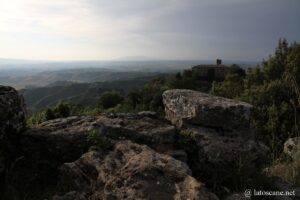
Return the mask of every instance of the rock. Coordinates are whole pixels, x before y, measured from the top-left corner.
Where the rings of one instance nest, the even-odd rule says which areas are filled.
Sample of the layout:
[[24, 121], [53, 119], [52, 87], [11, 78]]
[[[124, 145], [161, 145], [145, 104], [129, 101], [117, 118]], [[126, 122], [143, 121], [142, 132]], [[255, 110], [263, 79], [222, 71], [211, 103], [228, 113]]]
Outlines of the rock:
[[163, 101], [165, 108], [166, 118], [170, 121], [175, 125], [179, 127], [185, 124], [192, 124], [207, 127], [222, 128], [220, 129], [230, 130], [242, 128], [248, 128], [250, 123], [250, 116], [252, 108], [250, 104], [221, 97], [214, 96], [199, 92], [190, 90], [176, 89], [171, 90], [163, 92]]
[[299, 137], [295, 137], [293, 138], [289, 138], [284, 144], [284, 153], [291, 157], [291, 158], [295, 160], [300, 159], [300, 139]]
[[188, 156], [186, 152], [182, 150], [171, 150], [164, 153], [172, 157], [185, 163], [189, 162], [188, 161]]
[[[187, 151], [192, 150], [190, 154], [195, 156], [190, 158], [189, 164], [191, 167], [194, 173], [203, 178], [202, 180], [215, 181], [219, 183], [228, 182], [237, 177], [242, 178], [242, 176], [249, 177], [258, 172], [260, 168], [267, 160], [269, 152], [268, 147], [261, 143], [253, 140], [246, 140], [241, 137], [229, 137], [225, 134], [219, 131], [212, 129], [193, 126], [189, 126], [189, 128], [181, 131], [180, 134], [185, 135], [182, 140], [192, 139], [193, 143], [186, 145]], [[213, 177], [217, 177], [216, 181]]]
[[24, 132], [21, 141], [22, 145], [26, 148], [24, 151], [35, 152], [43, 152], [43, 156], [48, 156], [54, 160], [60, 160], [60, 162], [68, 162], [77, 159], [93, 144], [86, 139], [92, 130], [95, 130], [99, 136], [107, 138], [113, 141], [126, 140], [131, 140], [138, 143], [145, 144], [159, 151], [165, 151], [171, 149], [175, 141], [175, 127], [164, 122], [164, 120], [152, 118], [139, 114], [129, 114], [127, 115], [110, 116], [105, 115], [95, 116], [77, 116], [52, 120], [44, 122], [36, 127]]
[[156, 117], [157, 115], [157, 113], [152, 111], [142, 111], [137, 113], [139, 114], [137, 115], [143, 116], [152, 117]]
[[2, 174], [5, 170], [5, 162], [3, 157], [0, 157], [0, 174]]
[[233, 194], [232, 194], [226, 197], [225, 200], [244, 200], [251, 199], [251, 197], [246, 198], [245, 195], [246, 194], [240, 193], [235, 193]]
[[25, 110], [25, 106], [23, 98], [14, 88], [6, 86], [0, 86], [0, 135], [0, 139], [4, 137], [4, 135], [14, 133], [19, 133], [23, 130], [24, 130], [26, 125], [25, 121], [25, 117], [26, 113]]
[[140, 145], [127, 141], [122, 141], [117, 143], [112, 151], [105, 155], [95, 151], [91, 151], [85, 154], [75, 162], [65, 163], [60, 169], [60, 181], [57, 188], [61, 189], [54, 199], [61, 200], [66, 200], [71, 198], [76, 199], [129, 199], [153, 199], [157, 200], [162, 199], [173, 199], [177, 200], [186, 199], [192, 199], [196, 200], [205, 199], [218, 199], [215, 195], [207, 191], [203, 184], [199, 182], [191, 176], [191, 172], [186, 164], [171, 157], [166, 155], [157, 153], [145, 145]]
[[17, 155], [19, 150], [18, 142], [18, 138], [21, 131], [25, 130], [26, 125], [25, 118], [26, 112], [23, 98], [14, 88], [0, 85], [0, 195], [0, 199], [7, 199], [8, 188], [11, 186], [7, 183], [10, 176], [8, 176], [9, 170], [11, 169], [9, 164], [13, 162], [17, 159]]
[[270, 177], [271, 180], [275, 187], [278, 188], [279, 191], [285, 191], [294, 192], [294, 195], [291, 194], [291, 196], [283, 196], [281, 197], [279, 196], [275, 199], [282, 200], [294, 200], [292, 199], [299, 200], [300, 198], [300, 187], [293, 184], [285, 180], [280, 177], [272, 176], [274, 177]]

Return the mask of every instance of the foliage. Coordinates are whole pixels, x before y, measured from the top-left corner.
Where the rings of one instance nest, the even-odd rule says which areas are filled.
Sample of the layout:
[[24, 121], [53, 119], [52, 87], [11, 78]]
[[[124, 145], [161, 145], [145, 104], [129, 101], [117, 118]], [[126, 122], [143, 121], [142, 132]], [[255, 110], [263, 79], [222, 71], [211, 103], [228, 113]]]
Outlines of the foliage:
[[[192, 70], [184, 70], [182, 73], [160, 76], [149, 81], [145, 85], [140, 89], [134, 89], [124, 93], [119, 91], [109, 90], [104, 91], [99, 89], [99, 94], [94, 95], [95, 97], [99, 96], [98, 101], [98, 106], [90, 107], [77, 104], [62, 102], [57, 103], [55, 106], [47, 108], [38, 112], [31, 113], [28, 122], [29, 127], [47, 120], [75, 115], [96, 114], [103, 112], [109, 113], [110, 112], [137, 112], [145, 110], [151, 110], [163, 115], [164, 111], [164, 108], [162, 100], [162, 93], [169, 89], [190, 89], [205, 92], [209, 91], [212, 83], [202, 79]], [[231, 71], [243, 74], [243, 70], [234, 64]], [[70, 86], [72, 90], [75, 88]]]
[[112, 144], [111, 143], [105, 136], [101, 135], [101, 132], [97, 129], [91, 129], [88, 133], [87, 140], [93, 144], [90, 148], [92, 150], [97, 150], [97, 151], [101, 150], [105, 150], [111, 147]]
[[287, 138], [299, 135], [299, 131], [298, 128], [300, 124], [299, 118], [300, 102], [299, 84], [300, 80], [300, 44], [296, 43], [290, 44], [284, 39], [280, 39], [274, 55], [270, 55], [268, 59], [263, 61], [261, 65], [249, 71], [245, 77], [238, 76], [237, 73], [230, 73], [222, 83], [213, 83], [211, 90], [212, 94], [218, 95], [226, 97], [239, 99], [250, 103], [254, 105], [253, 124], [258, 131], [258, 138], [264, 141], [271, 148], [273, 159], [275, 159], [282, 153], [282, 144]]
[[99, 102], [99, 106], [105, 109], [114, 107], [119, 104], [123, 102], [124, 101], [124, 97], [120, 94], [118, 92], [112, 91], [110, 92], [106, 92], [101, 95]]
[[243, 91], [243, 78], [237, 73], [229, 73], [226, 77], [224, 81], [220, 83], [214, 81], [212, 85], [211, 92], [212, 94], [217, 95], [218, 95], [229, 98], [236, 98], [241, 95], [241, 94]]
[[62, 118], [71, 116], [80, 115], [94, 115], [100, 112], [99, 108], [79, 105], [69, 103], [65, 102], [60, 102], [53, 107], [49, 107], [43, 110], [36, 112], [30, 113], [27, 119], [27, 125], [29, 126], [33, 126], [37, 124], [39, 124], [45, 121], [54, 119], [58, 118]]

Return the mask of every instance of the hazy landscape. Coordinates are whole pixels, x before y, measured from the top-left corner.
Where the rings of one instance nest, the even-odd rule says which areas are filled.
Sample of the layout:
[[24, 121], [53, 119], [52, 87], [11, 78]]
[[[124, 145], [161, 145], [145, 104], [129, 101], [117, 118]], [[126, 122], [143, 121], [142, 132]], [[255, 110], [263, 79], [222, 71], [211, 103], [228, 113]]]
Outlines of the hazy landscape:
[[185, 0], [128, 0], [124, 1], [62, 0], [45, 1], [33, 0], [0, 1], [0, 200], [222, 200], [268, 199], [285, 200], [300, 200], [300, 69], [300, 2], [291, 0], [256, 0], [250, 1], [228, 0]]
[[[215, 61], [178, 61], [174, 60], [170, 61], [130, 61], [126, 60], [120, 61], [104, 61], [66, 62], [52, 62], [32, 61], [8, 59], [2, 59], [0, 62], [0, 83], [3, 85], [9, 85], [21, 91], [24, 96], [29, 110], [43, 109], [60, 101], [68, 101], [73, 103], [77, 103], [85, 105], [95, 105], [101, 94], [105, 91], [116, 90], [123, 93], [127, 93], [132, 90], [141, 89], [146, 82], [154, 78], [177, 73], [201, 63], [211, 63]], [[254, 67], [257, 63], [244, 61], [226, 61], [227, 63], [238, 64], [245, 69]]]

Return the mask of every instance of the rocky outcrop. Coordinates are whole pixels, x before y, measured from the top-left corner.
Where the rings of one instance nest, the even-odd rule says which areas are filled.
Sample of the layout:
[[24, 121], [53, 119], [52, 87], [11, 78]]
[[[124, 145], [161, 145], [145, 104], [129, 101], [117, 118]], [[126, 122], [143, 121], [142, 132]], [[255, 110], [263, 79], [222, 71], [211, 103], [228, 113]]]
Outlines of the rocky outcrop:
[[127, 141], [117, 143], [112, 151], [105, 155], [103, 155], [98, 152], [92, 151], [85, 154], [75, 162], [69, 163], [65, 163], [60, 169], [61, 178], [58, 186], [64, 194], [55, 196], [54, 200], [63, 200], [71, 198], [73, 199], [129, 199], [153, 199], [157, 200], [162, 199], [192, 199], [196, 200], [205, 199], [218, 199], [215, 195], [209, 193], [202, 183], [191, 177], [191, 172], [187, 165], [167, 155], [157, 153], [145, 145], [140, 145]]
[[0, 199], [5, 197], [5, 193], [9, 188], [9, 184], [5, 180], [9, 171], [9, 169], [12, 167], [8, 164], [16, 160], [17, 160], [16, 156], [19, 149], [17, 143], [16, 139], [23, 130], [25, 130], [26, 123], [25, 122], [25, 114], [26, 116], [24, 101], [22, 96], [13, 88], [5, 86], [0, 86], [0, 195]]
[[[29, 152], [43, 150], [44, 156], [48, 156], [54, 160], [59, 160], [63, 162], [73, 161], [75, 159], [79, 158], [93, 144], [86, 139], [93, 130], [99, 137], [108, 139], [112, 142], [122, 140], [130, 140], [141, 144], [145, 144], [161, 152], [171, 149], [175, 141], [175, 136], [176, 134], [174, 126], [168, 124], [161, 119], [147, 113], [141, 113], [139, 114], [116, 114], [93, 116], [77, 116], [47, 121], [25, 132], [21, 140], [23, 147], [24, 145]], [[30, 144], [38, 144], [35, 146]]]
[[195, 175], [208, 183], [215, 184], [217, 183], [222, 185], [226, 182], [234, 182], [237, 177], [246, 179], [259, 171], [260, 167], [266, 162], [269, 149], [263, 144], [254, 140], [255, 136], [255, 131], [250, 128], [250, 119], [252, 106], [246, 103], [220, 97], [217, 97], [195, 91], [187, 90], [169, 90], [163, 93], [163, 100], [165, 107], [166, 117], [173, 124], [180, 128], [179, 132], [182, 137], [181, 140], [188, 140], [188, 146], [183, 145], [189, 155], [189, 163]]
[[[8, 89], [8, 94], [4, 95], [8, 102], [4, 101], [0, 107], [6, 114], [2, 126], [6, 133], [18, 133], [10, 145], [17, 151], [3, 171], [0, 158], [0, 174], [5, 170], [7, 180], [3, 182], [6, 188], [5, 200], [14, 199], [30, 199], [81, 200], [96, 199], [219, 199], [207, 189], [224, 188], [228, 191], [226, 195], [232, 193], [235, 188], [228, 184], [235, 179], [243, 177], [248, 178], [252, 176], [253, 171], [257, 172], [268, 151], [264, 145], [254, 140], [254, 133], [249, 124], [252, 105], [188, 90], [172, 90], [164, 93], [163, 98], [166, 109], [166, 116], [171, 123], [152, 112], [146, 111], [135, 114], [126, 113], [100, 114], [96, 116], [76, 116], [47, 121], [23, 132], [25, 115], [22, 98], [18, 96], [13, 89]], [[5, 106], [14, 108], [9, 110]]]
[[246, 140], [242, 137], [228, 137], [228, 135], [216, 130], [201, 127], [189, 126], [189, 128], [181, 130], [181, 134], [187, 134], [194, 140], [194, 145], [193, 149], [195, 150], [197, 156], [190, 161], [194, 164], [191, 165], [192, 169], [200, 175], [200, 177], [204, 177], [211, 180], [212, 177], [217, 177], [217, 182], [227, 181], [236, 176], [251, 176], [251, 174], [256, 173], [260, 167], [264, 164], [267, 159], [269, 149], [262, 143], [252, 140]]
[[289, 138], [284, 144], [284, 153], [291, 157], [294, 160], [299, 160], [300, 158], [300, 138], [298, 137], [294, 137], [296, 138]]
[[10, 134], [13, 133], [18, 133], [25, 129], [25, 115], [26, 115], [24, 102], [23, 97], [19, 95], [19, 94], [14, 88], [5, 86], [0, 86], [0, 139], [4, 137], [4, 135]]
[[231, 130], [241, 128], [248, 128], [250, 121], [250, 114], [252, 107], [252, 105], [246, 103], [225, 98], [221, 97], [218, 97], [203, 93], [190, 90], [175, 89], [163, 92], [163, 102], [165, 106], [165, 110], [166, 118], [171, 121], [175, 125], [180, 127], [186, 123], [209, 127], [220, 128], [227, 130]]

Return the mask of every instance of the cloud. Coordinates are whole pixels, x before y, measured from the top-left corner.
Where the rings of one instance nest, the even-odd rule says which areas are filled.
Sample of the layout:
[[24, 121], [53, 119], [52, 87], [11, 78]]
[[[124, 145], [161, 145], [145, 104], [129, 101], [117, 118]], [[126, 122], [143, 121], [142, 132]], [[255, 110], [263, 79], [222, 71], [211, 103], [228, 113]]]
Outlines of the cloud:
[[245, 58], [256, 59], [265, 56], [258, 54], [270, 52], [279, 37], [284, 36], [291, 38], [292, 40], [299, 39], [300, 31], [298, 25], [300, 3], [294, 1], [268, 0], [264, 1], [230, 0], [225, 1], [217, 0], [148, 0], [53, 0], [49, 1], [33, 0], [2, 0], [0, 4], [0, 57], [21, 57], [43, 59], [107, 59], [121, 57], [141, 55], [150, 57], [165, 58], [201, 58], [214, 57], [214, 54], [221, 54], [229, 58]]

